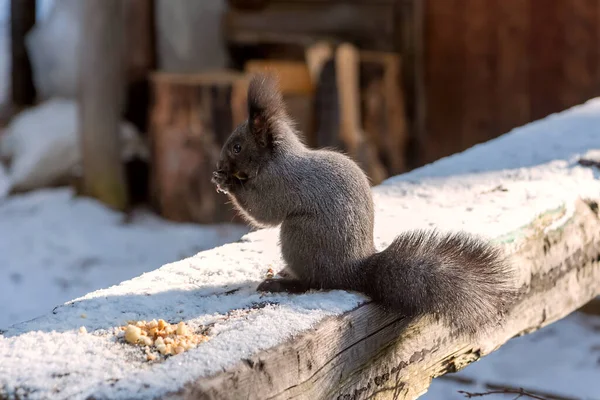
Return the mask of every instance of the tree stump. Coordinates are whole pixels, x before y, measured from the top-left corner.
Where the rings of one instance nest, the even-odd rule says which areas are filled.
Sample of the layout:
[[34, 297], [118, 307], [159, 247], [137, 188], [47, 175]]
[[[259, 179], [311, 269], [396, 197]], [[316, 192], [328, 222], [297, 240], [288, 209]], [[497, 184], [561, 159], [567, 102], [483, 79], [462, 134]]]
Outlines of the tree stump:
[[150, 113], [149, 130], [153, 153], [151, 179], [153, 202], [163, 216], [174, 221], [204, 223], [214, 223], [239, 221], [225, 196], [217, 193], [211, 181], [211, 176], [216, 166], [222, 146], [236, 125], [247, 119], [246, 100], [248, 81], [245, 75], [232, 72], [219, 72], [217, 73], [185, 74], [156, 73], [151, 78], [153, 102]]

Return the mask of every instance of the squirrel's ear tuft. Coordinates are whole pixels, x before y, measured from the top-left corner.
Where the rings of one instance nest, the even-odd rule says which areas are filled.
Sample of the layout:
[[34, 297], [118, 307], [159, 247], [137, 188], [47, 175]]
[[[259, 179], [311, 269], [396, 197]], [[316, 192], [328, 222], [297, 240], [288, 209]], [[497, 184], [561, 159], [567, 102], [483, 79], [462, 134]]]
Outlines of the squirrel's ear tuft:
[[257, 74], [251, 78], [248, 90], [248, 120], [250, 131], [265, 145], [271, 142], [276, 133], [276, 122], [287, 118], [285, 107], [282, 95], [279, 89], [277, 78], [271, 74]]

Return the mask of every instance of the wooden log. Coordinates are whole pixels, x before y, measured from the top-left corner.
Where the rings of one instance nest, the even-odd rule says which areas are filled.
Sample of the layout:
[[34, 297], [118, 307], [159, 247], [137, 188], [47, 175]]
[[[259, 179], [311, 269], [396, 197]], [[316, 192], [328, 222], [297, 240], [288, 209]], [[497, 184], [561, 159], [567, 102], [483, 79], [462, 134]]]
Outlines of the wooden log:
[[[575, 166], [572, 156], [597, 147], [600, 130], [600, 98], [589, 104], [519, 129], [504, 137], [395, 178], [374, 189], [376, 212], [375, 238], [378, 248], [386, 247], [400, 231], [433, 227], [446, 231], [461, 229], [493, 239], [509, 255], [517, 270], [518, 300], [500, 327], [471, 340], [428, 318], [409, 320], [400, 315], [386, 313], [363, 296], [341, 291], [318, 291], [301, 295], [259, 294], [254, 290], [269, 270], [284, 267], [276, 247], [278, 231], [272, 228], [247, 235], [241, 241], [209, 250], [109, 288], [97, 291], [58, 307], [52, 313], [7, 329], [0, 338], [0, 377], [0, 397], [13, 398], [34, 391], [39, 398], [84, 398], [261, 399], [354, 399], [379, 398], [414, 399], [424, 392], [433, 377], [456, 371], [502, 346], [509, 338], [530, 333], [578, 309], [600, 293], [600, 231], [599, 202], [600, 184], [593, 169], [596, 161], [589, 153]], [[205, 343], [183, 354], [148, 362], [143, 347], [127, 345], [114, 329], [130, 320], [150, 320], [185, 321], [209, 337]], [[76, 333], [83, 324], [90, 334]], [[67, 353], [56, 349], [69, 348]]]
[[128, 193], [120, 152], [119, 125], [124, 102], [125, 87], [124, 51], [123, 44], [125, 24], [123, 3], [119, 0], [90, 0], [85, 4], [83, 31], [81, 59], [80, 96], [80, 121], [83, 175], [82, 183], [83, 193], [96, 198], [110, 206], [122, 210], [128, 207]]
[[163, 216], [172, 220], [204, 223], [231, 222], [235, 215], [230, 204], [226, 204], [222, 195], [217, 194], [211, 182], [211, 175], [215, 168], [222, 146], [234, 127], [246, 118], [246, 101], [247, 79], [243, 74], [231, 72], [220, 73], [182, 74], [155, 73], [151, 78], [153, 103], [149, 122], [153, 156], [152, 165], [152, 192], [153, 202]]
[[[415, 399], [426, 392], [433, 378], [458, 371], [497, 349], [511, 338], [533, 332], [569, 314], [600, 293], [600, 221], [595, 201], [585, 202], [580, 200], [575, 203], [575, 212], [568, 223], [549, 233], [541, 233], [564, 215], [564, 211], [547, 214], [533, 221], [519, 233], [527, 236], [519, 245], [520, 249], [512, 255], [520, 268], [522, 288], [520, 300], [508, 317], [504, 327], [484, 337], [470, 341], [458, 338], [431, 320], [416, 322], [384, 312], [374, 304], [365, 304], [339, 318], [332, 318], [293, 340], [248, 358], [222, 373], [190, 383], [178, 392], [166, 397], [170, 399], [228, 399], [250, 394], [249, 399], [388, 399]], [[565, 252], [564, 247], [576, 245], [572, 252]]]
[[33, 82], [31, 62], [27, 53], [25, 42], [25, 37], [29, 30], [34, 26], [36, 18], [36, 0], [11, 0], [10, 7], [11, 47], [11, 83], [12, 103], [18, 108], [34, 104], [36, 94]]
[[398, 54], [362, 51], [360, 55], [360, 71], [362, 114], [362, 126], [368, 138], [376, 147], [379, 158], [386, 169], [388, 175], [396, 175], [407, 170], [406, 156], [408, 137], [400, 59]]

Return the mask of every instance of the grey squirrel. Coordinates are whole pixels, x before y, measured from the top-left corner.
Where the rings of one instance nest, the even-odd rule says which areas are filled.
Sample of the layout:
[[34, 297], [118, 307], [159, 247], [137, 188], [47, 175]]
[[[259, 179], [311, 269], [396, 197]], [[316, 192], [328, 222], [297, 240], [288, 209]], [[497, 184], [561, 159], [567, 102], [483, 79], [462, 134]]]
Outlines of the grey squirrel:
[[440, 234], [434, 231], [413, 231], [400, 234], [387, 249], [377, 253], [374, 244], [374, 207], [368, 178], [354, 161], [339, 152], [322, 149], [310, 149], [301, 142], [286, 111], [276, 77], [260, 73], [251, 79], [248, 90], [248, 119], [236, 128], [223, 146], [217, 168], [211, 179], [218, 191], [226, 193], [236, 208], [250, 223], [258, 227], [280, 226], [280, 240], [282, 255], [291, 278], [265, 280], [258, 287], [258, 291], [299, 293], [312, 289], [338, 289], [362, 292], [387, 308], [411, 317], [429, 314], [441, 319], [459, 332], [472, 333], [496, 320], [506, 311], [514, 292], [510, 265], [499, 250], [482, 240], [463, 233]]

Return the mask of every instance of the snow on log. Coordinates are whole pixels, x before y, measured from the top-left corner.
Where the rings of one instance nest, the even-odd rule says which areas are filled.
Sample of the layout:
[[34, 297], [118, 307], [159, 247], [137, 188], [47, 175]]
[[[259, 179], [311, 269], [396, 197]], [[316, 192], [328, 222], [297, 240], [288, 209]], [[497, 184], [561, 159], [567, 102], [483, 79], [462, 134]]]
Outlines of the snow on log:
[[[376, 203], [376, 244], [384, 248], [400, 230], [436, 227], [441, 230], [463, 230], [484, 236], [502, 244], [519, 270], [520, 297], [502, 329], [473, 342], [458, 338], [450, 330], [426, 318], [414, 321], [385, 313], [360, 294], [337, 291], [292, 295], [256, 293], [255, 287], [271, 271], [283, 268], [275, 229], [253, 232], [238, 242], [219, 247], [56, 307], [53, 313], [10, 328], [0, 336], [0, 398], [103, 398], [310, 399], [416, 398], [426, 390], [433, 377], [458, 370], [493, 351], [514, 336], [529, 333], [563, 317], [600, 294], [600, 223], [598, 205], [600, 198], [599, 172], [591, 150], [600, 148], [600, 98], [583, 105], [517, 129], [497, 139], [403, 175], [392, 178], [373, 189]], [[150, 362], [143, 347], [126, 344], [119, 328], [131, 320], [161, 319], [174, 324], [184, 321], [193, 332], [207, 337], [197, 347], [167, 358], [159, 356]]]

